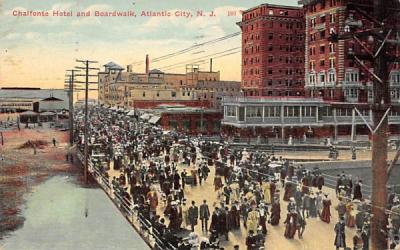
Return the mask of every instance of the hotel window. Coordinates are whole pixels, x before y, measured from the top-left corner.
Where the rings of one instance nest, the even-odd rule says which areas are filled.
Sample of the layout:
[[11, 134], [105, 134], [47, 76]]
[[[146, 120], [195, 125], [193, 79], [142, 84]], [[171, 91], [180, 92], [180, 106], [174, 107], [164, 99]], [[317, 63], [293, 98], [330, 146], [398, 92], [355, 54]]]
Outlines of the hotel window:
[[315, 62], [314, 61], [310, 61], [310, 71], [314, 71], [315, 69]]
[[319, 83], [324, 84], [325, 82], [325, 73], [319, 73]]
[[227, 106], [226, 109], [226, 116], [236, 116], [236, 107], [234, 106]]
[[285, 117], [299, 117], [299, 106], [287, 106], [285, 109]]
[[330, 23], [335, 23], [335, 15], [336, 14], [332, 13], [330, 15]]
[[[281, 112], [280, 106], [266, 106], [265, 108], [265, 112], [264, 116], [267, 117], [280, 117], [280, 110]], [[270, 91], [270, 95], [272, 95], [272, 91]]]
[[262, 117], [262, 107], [254, 106], [248, 106], [246, 109], [246, 117], [252, 118], [253, 117]]
[[335, 45], [332, 43], [330, 43], [329, 46], [329, 51], [330, 53], [334, 53], [335, 51]]
[[350, 108], [341, 108], [337, 109], [337, 113], [336, 111], [337, 116], [352, 116], [352, 109]]
[[320, 45], [320, 54], [324, 54], [325, 52], [325, 45]]
[[320, 60], [320, 66], [324, 66], [325, 64], [325, 60]]
[[273, 62], [273, 56], [268, 56], [268, 62], [271, 63]]
[[371, 99], [373, 98], [373, 90], [372, 89], [368, 89], [368, 98]]
[[314, 17], [315, 18], [311, 18], [310, 23], [311, 21], [311, 27], [315, 27], [316, 23], [316, 18]]
[[328, 78], [328, 82], [332, 82], [331, 83], [335, 82], [336, 78], [335, 80], [335, 72], [336, 71], [332, 70], [330, 72], [329, 70]]
[[272, 40], [273, 38], [273, 33], [269, 33], [268, 35], [268, 39]]
[[330, 64], [330, 68], [334, 68], [335, 66], [335, 58], [330, 58], [329, 60]]
[[345, 80], [348, 82], [358, 82], [358, 72], [356, 71], [352, 71], [350, 72], [346, 72], [345, 76]]
[[394, 72], [396, 73], [392, 73], [390, 78], [391, 84], [396, 85], [400, 84], [400, 72]]
[[174, 91], [171, 92], [171, 97], [176, 97], [176, 92]]
[[325, 37], [325, 30], [319, 32], [320, 36], [320, 39], [324, 39]]
[[273, 72], [272, 68], [268, 68], [268, 74], [273, 74]]
[[320, 23], [322, 23], [322, 24], [326, 22], [326, 18], [324, 14], [323, 16], [320, 16]]
[[143, 98], [144, 97], [146, 96], [146, 92], [144, 91], [142, 94]]
[[316, 82], [316, 78], [315, 74], [310, 74], [309, 77], [309, 83], [311, 84], [315, 84]]
[[349, 97], [354, 98], [358, 97], [358, 90], [354, 88], [350, 88], [352, 89], [349, 89], [348, 95]]
[[273, 15], [273, 13], [274, 15], [273, 10], [269, 10], [269, 15]]
[[310, 106], [303, 106], [302, 109], [302, 116], [305, 117], [315, 117], [316, 115], [316, 107]]

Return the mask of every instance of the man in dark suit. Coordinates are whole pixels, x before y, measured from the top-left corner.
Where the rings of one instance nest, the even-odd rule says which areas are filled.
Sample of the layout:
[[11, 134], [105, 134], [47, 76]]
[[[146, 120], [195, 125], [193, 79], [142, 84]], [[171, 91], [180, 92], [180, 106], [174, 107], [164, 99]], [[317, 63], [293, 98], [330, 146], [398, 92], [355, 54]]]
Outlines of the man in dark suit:
[[202, 223], [202, 231], [207, 233], [208, 231], [208, 226], [207, 224], [210, 217], [210, 213], [209, 208], [206, 202], [208, 201], [204, 200], [203, 199], [203, 203], [200, 207], [200, 219]]
[[195, 206], [195, 201], [192, 201], [192, 206], [189, 208], [188, 213], [189, 221], [191, 225], [191, 229], [193, 233], [194, 231], [194, 226], [197, 225], [197, 222], [199, 214], [199, 210], [197, 206]]

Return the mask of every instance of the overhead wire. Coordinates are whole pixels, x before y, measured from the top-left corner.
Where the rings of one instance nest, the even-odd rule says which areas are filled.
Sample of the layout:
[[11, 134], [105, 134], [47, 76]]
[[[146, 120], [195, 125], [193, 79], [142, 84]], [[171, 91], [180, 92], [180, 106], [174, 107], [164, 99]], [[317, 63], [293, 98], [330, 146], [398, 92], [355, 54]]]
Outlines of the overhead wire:
[[[180, 50], [152, 59], [152, 62], [156, 62], [174, 57], [185, 53], [199, 48], [203, 46], [204, 46], [217, 43], [237, 36], [241, 34], [241, 32], [235, 32], [222, 37], [220, 37], [204, 42], [196, 44], [184, 49]], [[146, 61], [140, 60], [142, 61], [137, 61], [130, 64], [134, 65], [139, 65], [144, 63]]]

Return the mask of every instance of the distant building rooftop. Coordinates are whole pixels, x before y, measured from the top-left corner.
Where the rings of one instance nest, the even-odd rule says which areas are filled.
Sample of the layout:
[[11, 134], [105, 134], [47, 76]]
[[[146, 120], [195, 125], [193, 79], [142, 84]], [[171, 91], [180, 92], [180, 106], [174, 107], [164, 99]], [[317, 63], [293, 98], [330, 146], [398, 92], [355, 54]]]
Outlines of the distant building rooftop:
[[149, 74], [163, 74], [165, 73], [158, 69], [153, 69], [149, 71]]
[[154, 109], [155, 112], [160, 113], [202, 113], [200, 112], [209, 113], [220, 113], [220, 111], [213, 109], [205, 109], [207, 108], [202, 109], [201, 107], [190, 107], [182, 105], [160, 105], [159, 107]]
[[104, 65], [103, 66], [112, 70], [124, 70], [124, 68], [117, 64], [111, 61], [111, 62], [108, 63]]
[[60, 99], [52, 96], [47, 98], [46, 98], [41, 101], [64, 101]]

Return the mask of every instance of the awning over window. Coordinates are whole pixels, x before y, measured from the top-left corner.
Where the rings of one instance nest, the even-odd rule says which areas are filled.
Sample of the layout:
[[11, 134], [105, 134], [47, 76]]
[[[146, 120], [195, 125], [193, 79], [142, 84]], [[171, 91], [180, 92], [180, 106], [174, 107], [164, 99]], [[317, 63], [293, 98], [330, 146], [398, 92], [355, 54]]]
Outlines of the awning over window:
[[159, 121], [161, 117], [159, 116], [153, 116], [149, 121], [150, 124], [155, 124], [159, 122], [157, 121]]
[[149, 120], [150, 118], [150, 114], [144, 113], [146, 114], [141, 115], [140, 118], [140, 119], [145, 120]]

